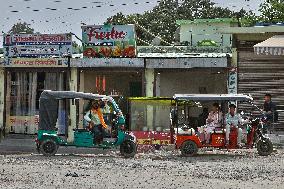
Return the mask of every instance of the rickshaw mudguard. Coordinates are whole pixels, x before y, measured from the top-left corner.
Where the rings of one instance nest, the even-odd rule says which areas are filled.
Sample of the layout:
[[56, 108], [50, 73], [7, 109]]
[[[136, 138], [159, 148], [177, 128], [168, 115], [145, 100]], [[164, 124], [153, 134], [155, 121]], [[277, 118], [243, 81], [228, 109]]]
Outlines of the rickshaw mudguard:
[[196, 135], [177, 135], [176, 138], [176, 148], [179, 149], [184, 142], [190, 140], [196, 143], [197, 147], [200, 148], [202, 147], [202, 144], [199, 137]]
[[117, 139], [116, 143], [114, 144], [118, 146], [122, 144], [125, 139], [125, 133], [123, 131], [119, 130], [118, 129]]
[[62, 140], [57, 134], [57, 131], [49, 130], [38, 130], [37, 136], [37, 140], [40, 142], [41, 142], [47, 139], [53, 139], [57, 144], [62, 145], [66, 144], [66, 141]]

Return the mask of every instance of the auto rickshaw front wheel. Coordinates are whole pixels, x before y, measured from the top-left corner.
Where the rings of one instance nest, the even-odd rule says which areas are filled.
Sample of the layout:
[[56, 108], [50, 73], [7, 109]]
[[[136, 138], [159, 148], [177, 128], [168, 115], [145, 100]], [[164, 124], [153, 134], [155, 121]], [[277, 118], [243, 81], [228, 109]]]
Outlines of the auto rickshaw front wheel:
[[120, 146], [120, 151], [121, 155], [125, 157], [126, 158], [130, 158], [135, 156], [137, 150], [136, 145], [133, 141], [129, 140], [125, 140]]
[[43, 155], [48, 156], [53, 156], [55, 155], [57, 151], [59, 146], [58, 145], [54, 140], [50, 139], [47, 139], [43, 141], [40, 145], [40, 151]]
[[181, 152], [181, 155], [187, 157], [193, 156], [197, 154], [198, 150], [197, 144], [193, 141], [189, 140], [185, 141], [184, 141], [181, 146], [180, 148]]
[[269, 138], [262, 138], [264, 139], [260, 139], [257, 143], [257, 150], [259, 155], [263, 156], [267, 156], [271, 154], [273, 150], [273, 145]]

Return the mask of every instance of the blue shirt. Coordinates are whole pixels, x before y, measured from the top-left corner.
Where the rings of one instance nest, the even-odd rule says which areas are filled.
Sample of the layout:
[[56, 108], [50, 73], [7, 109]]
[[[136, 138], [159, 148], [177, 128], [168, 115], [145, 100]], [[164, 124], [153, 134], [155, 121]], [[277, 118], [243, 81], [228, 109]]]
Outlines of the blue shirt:
[[242, 123], [242, 119], [240, 115], [238, 114], [234, 114], [234, 116], [233, 116], [229, 113], [227, 113], [225, 117], [226, 125], [230, 125], [237, 126]]

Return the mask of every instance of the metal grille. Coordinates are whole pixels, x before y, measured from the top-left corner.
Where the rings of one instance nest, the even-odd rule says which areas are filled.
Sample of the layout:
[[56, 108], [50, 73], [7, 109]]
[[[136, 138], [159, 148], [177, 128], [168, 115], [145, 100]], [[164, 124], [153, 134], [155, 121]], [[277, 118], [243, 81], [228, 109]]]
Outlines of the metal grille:
[[272, 100], [276, 103], [279, 114], [278, 122], [275, 126], [275, 129], [284, 131], [284, 56], [276, 56], [258, 55], [254, 54], [253, 49], [249, 49], [252, 51], [239, 51], [238, 54], [238, 89], [238, 93], [250, 94], [255, 100], [256, 104], [262, 107], [264, 95], [266, 93], [270, 93], [272, 96]]

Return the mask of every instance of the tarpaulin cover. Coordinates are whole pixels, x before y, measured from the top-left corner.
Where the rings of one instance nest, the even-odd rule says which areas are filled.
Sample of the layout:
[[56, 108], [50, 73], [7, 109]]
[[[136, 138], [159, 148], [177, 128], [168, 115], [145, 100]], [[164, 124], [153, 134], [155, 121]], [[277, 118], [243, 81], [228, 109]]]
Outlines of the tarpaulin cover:
[[40, 101], [39, 124], [39, 130], [54, 130], [55, 128], [58, 116], [58, 102], [59, 100], [68, 99], [85, 99], [89, 100], [102, 99], [107, 99], [112, 103], [114, 108], [116, 112], [121, 112], [121, 111], [116, 103], [113, 99], [112, 97], [104, 95], [100, 95], [89, 93], [78, 92], [70, 91], [52, 91], [47, 90], [43, 91], [40, 97]]

